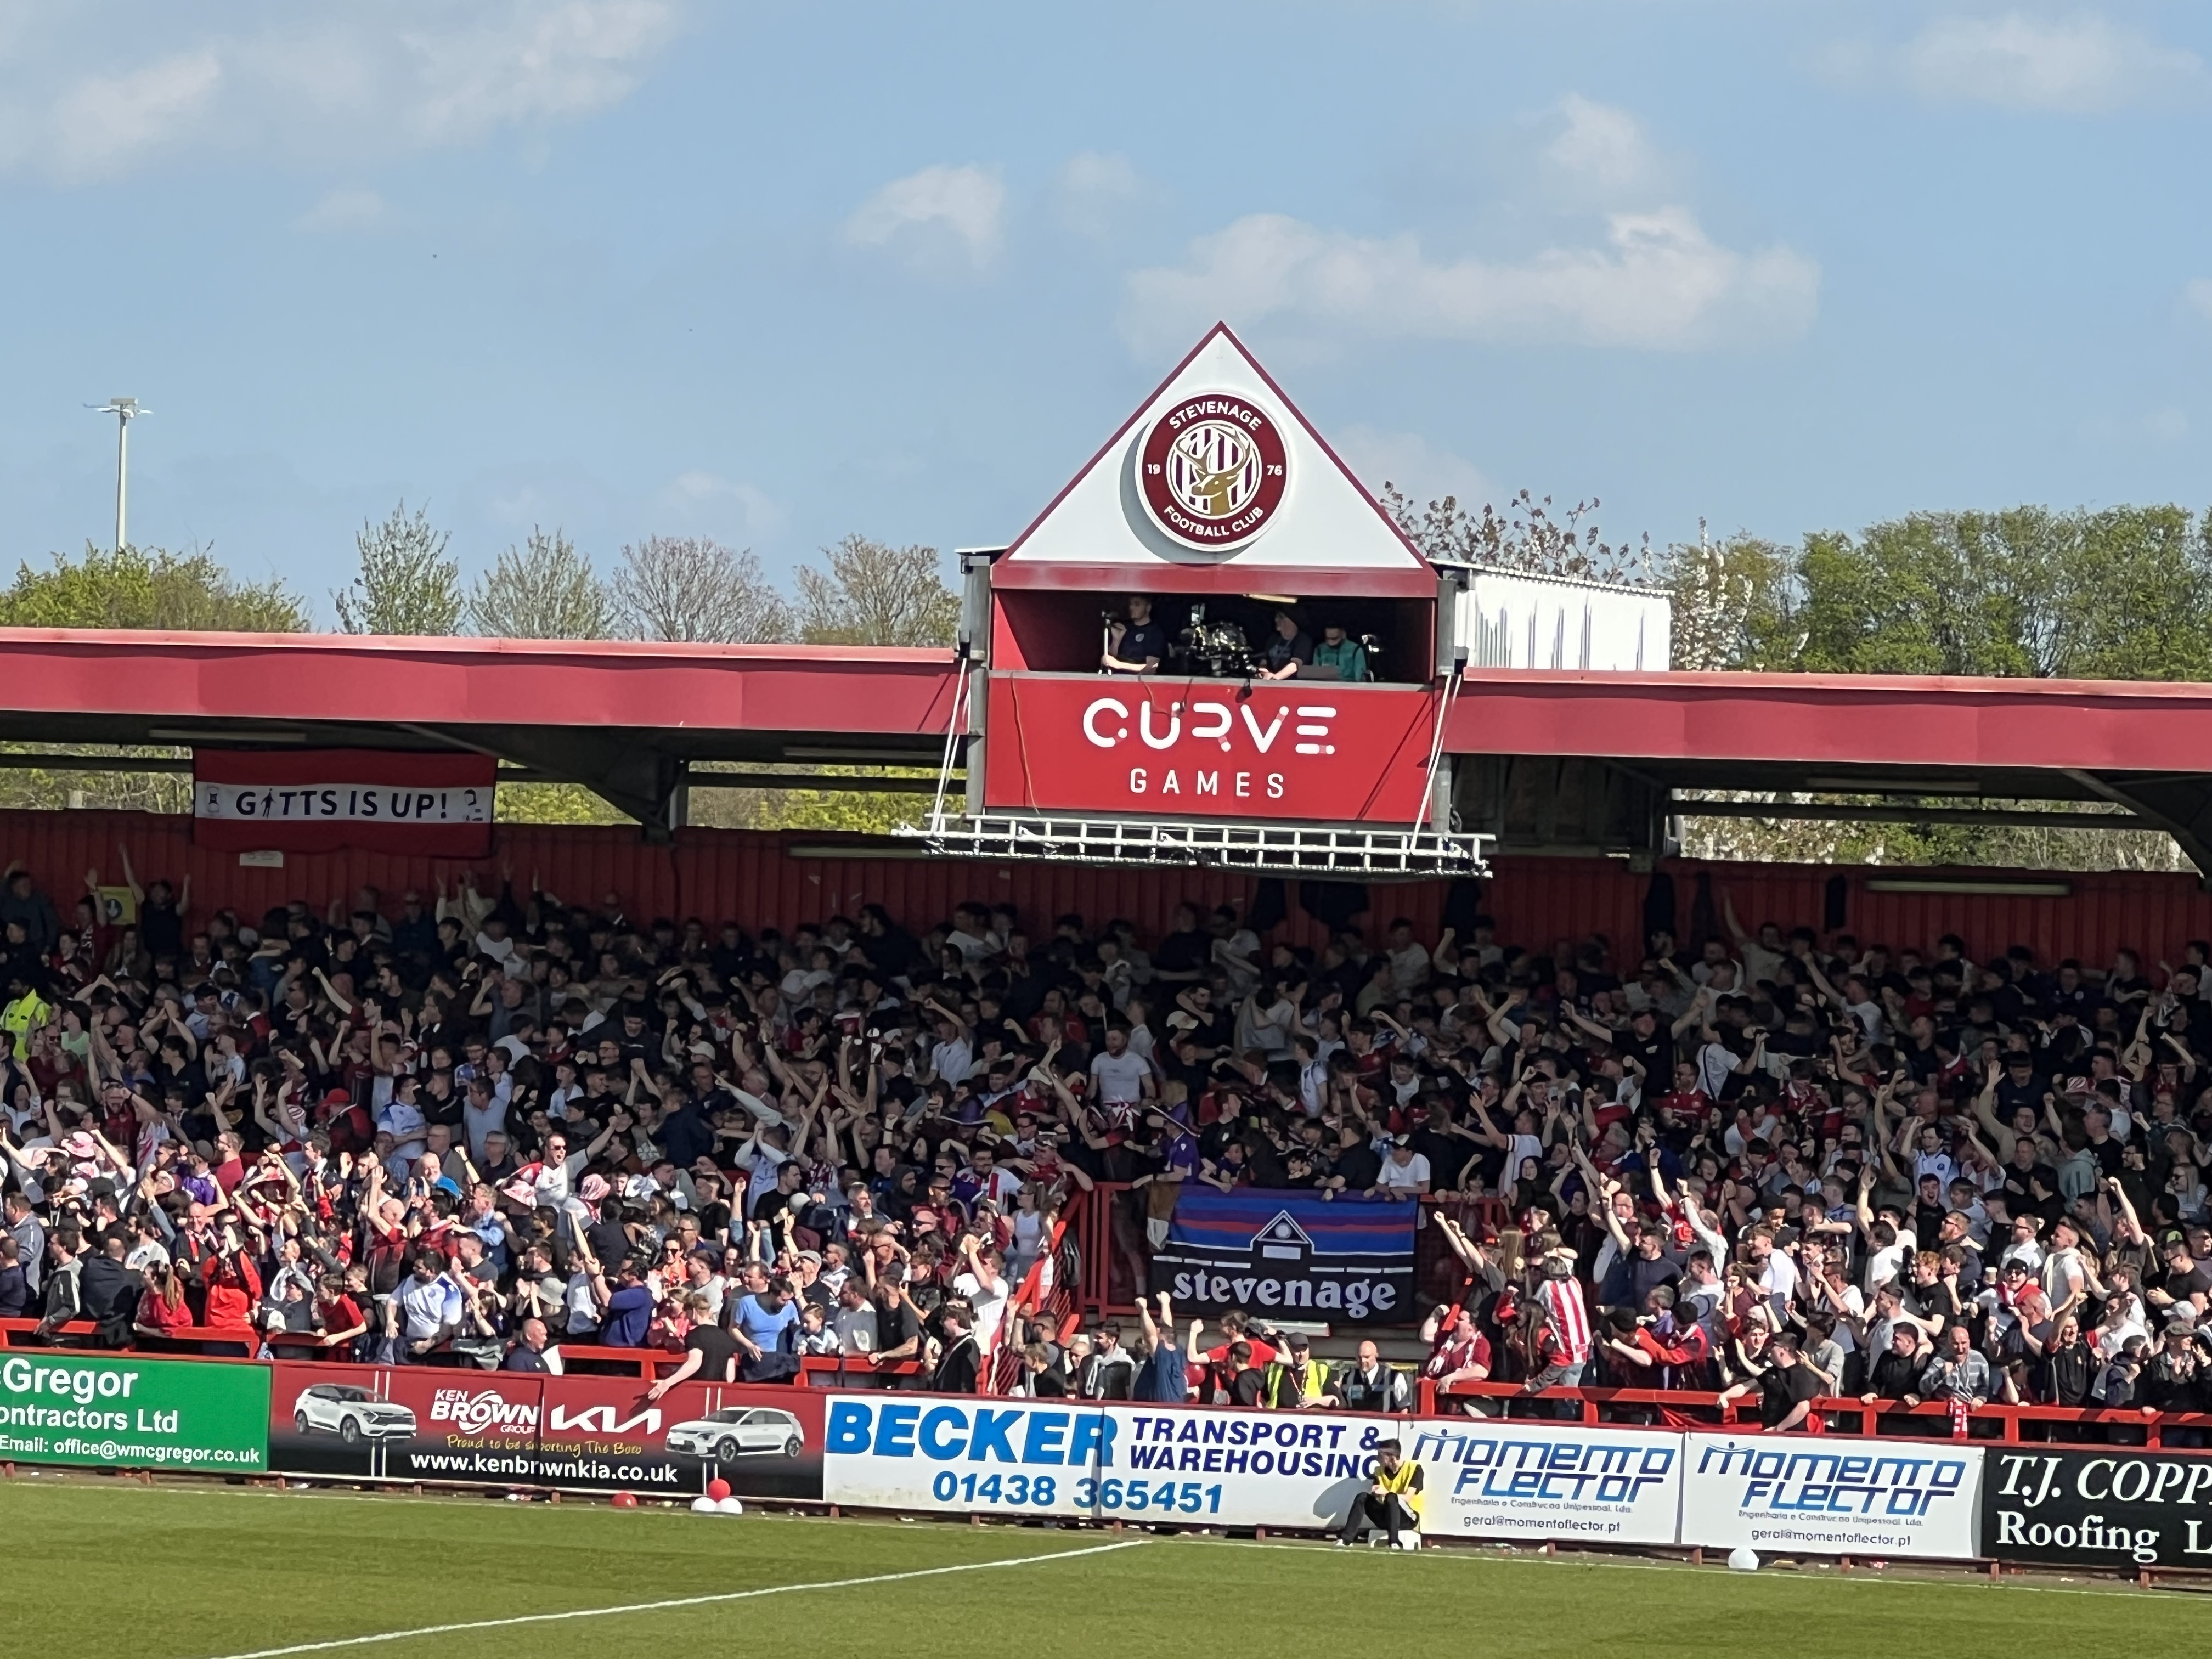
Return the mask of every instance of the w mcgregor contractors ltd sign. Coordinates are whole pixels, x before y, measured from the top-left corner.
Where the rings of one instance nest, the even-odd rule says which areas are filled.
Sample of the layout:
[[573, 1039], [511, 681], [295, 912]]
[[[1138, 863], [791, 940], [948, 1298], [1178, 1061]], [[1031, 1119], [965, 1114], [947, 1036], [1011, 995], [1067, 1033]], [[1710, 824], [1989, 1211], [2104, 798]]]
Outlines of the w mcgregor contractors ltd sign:
[[263, 1365], [76, 1354], [9, 1354], [0, 1361], [0, 1459], [30, 1462], [239, 1472], [265, 1468], [270, 1375]]

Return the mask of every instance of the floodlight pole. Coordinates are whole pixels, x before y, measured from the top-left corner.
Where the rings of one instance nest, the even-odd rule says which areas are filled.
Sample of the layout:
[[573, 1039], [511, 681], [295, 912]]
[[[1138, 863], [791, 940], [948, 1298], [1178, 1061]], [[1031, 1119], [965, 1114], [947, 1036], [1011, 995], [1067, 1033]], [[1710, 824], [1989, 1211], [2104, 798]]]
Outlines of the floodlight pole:
[[127, 544], [127, 438], [129, 423], [135, 417], [151, 411], [141, 407], [135, 398], [114, 397], [106, 405], [94, 406], [99, 413], [116, 415], [118, 423], [118, 470], [117, 473], [115, 550], [118, 554]]

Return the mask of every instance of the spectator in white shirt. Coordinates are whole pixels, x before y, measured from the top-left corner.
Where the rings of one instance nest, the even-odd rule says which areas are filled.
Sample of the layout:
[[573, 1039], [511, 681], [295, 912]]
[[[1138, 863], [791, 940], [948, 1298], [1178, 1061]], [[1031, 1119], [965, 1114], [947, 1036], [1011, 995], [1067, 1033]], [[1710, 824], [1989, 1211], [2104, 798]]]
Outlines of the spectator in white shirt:
[[1432, 965], [1431, 951], [1414, 939], [1412, 923], [1403, 917], [1393, 921], [1388, 933], [1386, 954], [1390, 965], [1393, 987], [1400, 998], [1415, 996], [1428, 981]]
[[1010, 1293], [1003, 1272], [1003, 1253], [994, 1245], [986, 1246], [972, 1233], [962, 1237], [959, 1250], [966, 1269], [954, 1279], [951, 1288], [955, 1295], [967, 1299], [974, 1313], [974, 1332], [981, 1351], [987, 1355], [994, 1349]]
[[1133, 1105], [1154, 1097], [1152, 1070], [1147, 1062], [1129, 1049], [1127, 1028], [1115, 1022], [1107, 1026], [1103, 1050], [1094, 1059], [1090, 1075], [1093, 1101], [1101, 1106]]
[[878, 1340], [878, 1313], [859, 1278], [849, 1275], [836, 1293], [836, 1311], [830, 1324], [838, 1340], [839, 1352], [846, 1356], [864, 1355], [873, 1352]]
[[1395, 1199], [1416, 1199], [1429, 1194], [1431, 1171], [1428, 1159], [1413, 1148], [1409, 1136], [1399, 1135], [1393, 1139], [1388, 1154], [1383, 1159], [1374, 1187], [1370, 1188], [1368, 1196], [1385, 1196]]
[[400, 1079], [393, 1098], [376, 1115], [376, 1129], [393, 1136], [393, 1155], [410, 1163], [425, 1150], [426, 1120], [416, 1102], [416, 1081], [411, 1074]]
[[967, 1079], [973, 1074], [974, 1067], [970, 1029], [957, 1012], [933, 1000], [925, 1000], [922, 1008], [936, 1015], [938, 1039], [930, 1050], [930, 1072], [938, 1079], [951, 1086]]
[[421, 1361], [437, 1344], [459, 1331], [463, 1315], [463, 1294], [447, 1273], [444, 1261], [434, 1252], [425, 1251], [416, 1258], [410, 1277], [391, 1302], [403, 1328], [398, 1331], [407, 1358]]

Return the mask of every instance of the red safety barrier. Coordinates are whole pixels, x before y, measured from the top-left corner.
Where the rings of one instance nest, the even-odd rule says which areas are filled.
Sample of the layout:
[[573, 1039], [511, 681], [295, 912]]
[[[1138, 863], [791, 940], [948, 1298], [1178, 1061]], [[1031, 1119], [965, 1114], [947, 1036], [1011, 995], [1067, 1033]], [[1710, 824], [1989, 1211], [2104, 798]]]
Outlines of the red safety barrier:
[[[1855, 1397], [1814, 1400], [1806, 1433], [1858, 1437], [1960, 1438], [1994, 1443], [2112, 1443], [2160, 1446], [2163, 1430], [2212, 1430], [2212, 1413], [2152, 1412], [1993, 1402], [1975, 1407], [1966, 1419], [1966, 1435], [1956, 1436], [1948, 1401], [1865, 1402]], [[1757, 1428], [1757, 1398], [1750, 1395], [1729, 1402], [1711, 1392], [1598, 1388], [1550, 1389], [1532, 1392], [1517, 1383], [1466, 1381], [1444, 1389], [1425, 1377], [1417, 1389], [1416, 1405], [1420, 1416], [1455, 1414], [1455, 1402], [1472, 1398], [1497, 1401], [1497, 1408], [1482, 1413], [1524, 1419], [1572, 1420], [1591, 1427], [1657, 1425], [1679, 1430]], [[2046, 1432], [2022, 1432], [2024, 1425], [2045, 1425]], [[2114, 1433], [2146, 1437], [2113, 1440]]]
[[861, 1355], [806, 1356], [800, 1358], [800, 1373], [804, 1386], [819, 1388], [875, 1387], [875, 1379], [888, 1377], [909, 1378], [921, 1375], [926, 1368], [921, 1359], [909, 1359], [878, 1365]]
[[[333, 1346], [328, 1338], [312, 1334], [283, 1332], [266, 1334], [246, 1328], [191, 1327], [179, 1328], [166, 1339], [180, 1343], [219, 1344], [257, 1349], [264, 1340], [271, 1348], [300, 1350], [304, 1358]], [[55, 1335], [68, 1340], [36, 1343], [27, 1340], [40, 1328], [41, 1321], [27, 1319], [0, 1319], [0, 1348], [46, 1346], [89, 1350], [98, 1349], [96, 1322], [88, 1320], [71, 1321], [56, 1328]], [[134, 1332], [131, 1343], [132, 1350], [185, 1358], [209, 1357], [187, 1352], [170, 1353], [146, 1347]]]
[[1073, 1217], [1076, 1247], [1080, 1257], [1081, 1285], [1079, 1298], [1081, 1313], [1091, 1319], [1135, 1312], [1134, 1297], [1142, 1287], [1124, 1285], [1127, 1272], [1114, 1245], [1113, 1208], [1132, 1190], [1127, 1183], [1097, 1182], [1090, 1191], [1071, 1194], [1067, 1207]]

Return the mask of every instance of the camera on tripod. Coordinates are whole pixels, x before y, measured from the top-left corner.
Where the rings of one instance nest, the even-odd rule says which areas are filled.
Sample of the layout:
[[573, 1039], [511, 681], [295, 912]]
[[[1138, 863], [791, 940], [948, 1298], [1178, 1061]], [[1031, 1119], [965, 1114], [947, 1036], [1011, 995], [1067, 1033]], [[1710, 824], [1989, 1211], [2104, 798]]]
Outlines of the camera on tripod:
[[1194, 604], [1190, 608], [1188, 623], [1177, 634], [1177, 653], [1183, 660], [1187, 672], [1219, 677], [1249, 677], [1258, 662], [1240, 627], [1231, 622], [1209, 622], [1204, 604]]

